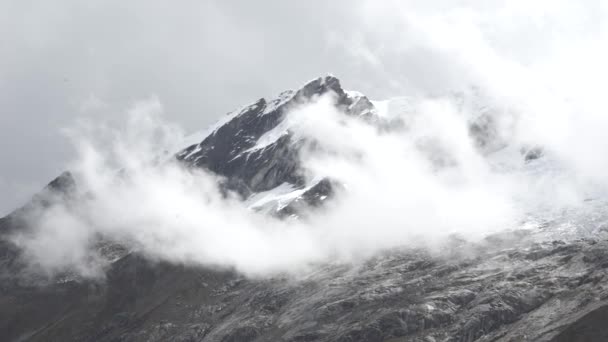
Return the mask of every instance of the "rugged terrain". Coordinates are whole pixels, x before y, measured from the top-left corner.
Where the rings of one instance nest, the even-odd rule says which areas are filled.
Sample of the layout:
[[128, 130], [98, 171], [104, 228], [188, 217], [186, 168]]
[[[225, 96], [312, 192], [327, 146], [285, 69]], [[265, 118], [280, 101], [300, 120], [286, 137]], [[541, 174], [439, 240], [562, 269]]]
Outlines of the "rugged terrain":
[[[603, 210], [604, 204], [600, 199], [589, 199], [589, 211], [574, 216], [552, 217], [535, 226], [493, 234], [478, 242], [469, 242], [455, 236], [441, 246], [441, 251], [411, 248], [388, 251], [355, 265], [327, 264], [297, 279], [287, 276], [251, 280], [231, 270], [206, 268], [152, 261], [115, 243], [100, 241], [99, 248], [112, 259], [104, 280], [86, 280], [67, 273], [50, 278], [32, 274], [21, 257], [21, 251], [7, 238], [15, 231], [28, 229], [28, 216], [56, 201], [70, 201], [77, 185], [68, 172], [52, 182], [28, 204], [0, 220], [0, 337], [4, 341], [425, 341], [608, 341], [608, 329], [604, 323], [608, 315], [608, 248], [603, 217], [593, 218], [594, 212]], [[290, 108], [324, 94], [333, 93], [338, 107], [348, 115], [357, 117], [381, 128], [393, 125], [378, 113], [374, 103], [361, 94], [345, 91], [337, 78], [327, 76], [312, 81], [296, 91], [288, 91], [271, 101], [262, 99], [227, 116], [199, 143], [184, 148], [174, 158], [188, 167], [207, 169], [221, 176], [223, 189], [238, 193], [246, 206], [282, 219], [295, 218], [331, 200], [340, 184], [326, 177], [310, 181], [303, 176], [298, 154], [306, 144], [281, 125]], [[491, 121], [481, 120], [471, 123], [471, 131], [481, 148], [496, 150], [501, 142], [491, 141]], [[544, 158], [538, 149], [523, 151], [521, 157], [532, 164]], [[552, 234], [567, 226], [573, 226], [571, 234]]]

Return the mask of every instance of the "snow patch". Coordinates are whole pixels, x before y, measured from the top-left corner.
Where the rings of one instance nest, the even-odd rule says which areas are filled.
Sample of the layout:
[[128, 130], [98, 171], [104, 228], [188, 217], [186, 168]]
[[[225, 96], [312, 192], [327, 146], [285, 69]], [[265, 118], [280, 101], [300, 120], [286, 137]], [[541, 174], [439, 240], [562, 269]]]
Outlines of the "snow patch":
[[263, 134], [257, 141], [255, 145], [248, 149], [243, 152], [248, 153], [258, 150], [263, 149], [270, 145], [274, 143], [284, 135], [288, 134], [289, 125], [287, 120], [283, 120], [282, 122], [272, 129]]
[[233, 119], [259, 106], [260, 100], [253, 103], [242, 107], [234, 111], [228, 113], [217, 121], [206, 130], [204, 132], [202, 135], [203, 137], [201, 141], [212, 134], [216, 131], [221, 127], [229, 122]]
[[274, 111], [282, 106], [293, 98], [295, 94], [295, 91], [291, 90], [287, 90], [279, 94], [279, 96], [268, 103], [263, 113], [263, 115], [270, 113]]
[[362, 93], [358, 91], [352, 90], [344, 90], [344, 92], [349, 96], [347, 97], [354, 98], [358, 98], [366, 96]]
[[[206, 129], [198, 131], [187, 136], [176, 146], [172, 150], [171, 155], [177, 154], [182, 150], [195, 144], [199, 144], [205, 139], [216, 132], [218, 129], [226, 124], [236, 117], [246, 112], [259, 106], [260, 101], [259, 100], [254, 103], [242, 107], [234, 111], [228, 113], [211, 125]], [[184, 156], [184, 160], [201, 151], [200, 145]]]
[[247, 207], [251, 209], [260, 208], [270, 203], [277, 202], [277, 211], [287, 206], [290, 202], [303, 194], [308, 188], [297, 189], [291, 183], [284, 183], [273, 189], [255, 194], [248, 198], [246, 202]]
[[255, 194], [251, 195], [246, 201], [246, 206], [250, 209], [260, 209], [272, 205], [275, 209], [275, 211], [279, 211], [301, 196], [313, 187], [319, 183], [320, 179], [315, 179], [305, 187], [301, 188], [297, 188], [292, 184], [288, 183], [284, 183], [273, 189]]
[[382, 100], [372, 100], [371, 102], [375, 109], [375, 114], [380, 117], [385, 118], [393, 118], [405, 113], [413, 112], [412, 99], [405, 97], [395, 97], [390, 99]]
[[328, 73], [324, 76], [323, 76], [311, 79], [305, 83], [299, 88], [301, 89], [305, 87], [305, 86], [313, 82], [319, 81], [320, 85], [325, 85], [328, 79], [335, 78], [335, 77], [332, 73]]

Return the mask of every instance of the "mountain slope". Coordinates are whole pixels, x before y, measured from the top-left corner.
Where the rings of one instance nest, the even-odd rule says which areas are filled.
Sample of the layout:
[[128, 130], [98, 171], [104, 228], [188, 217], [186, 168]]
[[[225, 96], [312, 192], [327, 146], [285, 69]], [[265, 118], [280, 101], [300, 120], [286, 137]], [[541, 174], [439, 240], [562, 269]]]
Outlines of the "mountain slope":
[[[28, 229], [28, 217], [51, 201], [79, 201], [73, 195], [77, 186], [69, 174], [63, 174], [29, 204], [0, 221], [0, 337], [7, 341], [425, 341], [600, 341], [608, 331], [600, 322], [606, 318], [608, 291], [605, 285], [608, 262], [608, 247], [603, 230], [598, 226], [591, 237], [567, 239], [539, 239], [539, 235], [559, 223], [551, 221], [539, 228], [510, 231], [491, 235], [477, 243], [452, 238], [442, 246], [442, 254], [423, 249], [389, 250], [357, 265], [327, 264], [298, 279], [282, 276], [260, 279], [246, 278], [236, 272], [153, 261], [113, 243], [99, 244], [100, 250], [111, 251], [105, 280], [89, 280], [63, 274], [49, 279], [32, 274], [20, 257], [21, 253], [8, 237], [12, 231]], [[176, 154], [176, 159], [190, 167], [206, 169], [222, 177], [223, 189], [237, 192], [249, 208], [281, 217], [301, 214], [309, 207], [319, 206], [334, 194], [340, 184], [328, 178], [309, 180], [303, 176], [298, 154], [304, 145], [284, 123], [289, 109], [322, 95], [334, 93], [337, 106], [350, 115], [383, 127], [380, 109], [362, 95], [345, 91], [335, 77], [327, 76], [311, 81], [299, 90], [284, 92], [275, 100], [260, 100], [230, 115], [199, 143], [185, 148]], [[480, 124], [471, 125], [471, 132], [483, 138], [482, 148], [498, 145], [487, 141], [492, 122], [483, 118]]]
[[[253, 195], [278, 189], [280, 187], [302, 192], [299, 196], [293, 196], [292, 200], [299, 198], [310, 198], [306, 203], [312, 203], [313, 198], [330, 195], [330, 187], [322, 185], [328, 184], [330, 180], [318, 180], [313, 184], [306, 184], [299, 160], [299, 153], [304, 143], [297, 139], [285, 124], [287, 111], [321, 96], [329, 94], [335, 95], [336, 106], [351, 116], [364, 116], [372, 114], [373, 106], [369, 100], [362, 95], [350, 95], [342, 89], [339, 80], [330, 75], [313, 80], [297, 91], [285, 91], [278, 98], [268, 102], [262, 99], [233, 113], [225, 123], [216, 129], [200, 143], [188, 147], [177, 154], [177, 159], [190, 166], [202, 167], [226, 178], [225, 187], [237, 192], [246, 199]], [[291, 202], [281, 204], [281, 209], [286, 208]], [[278, 214], [283, 215], [291, 210], [284, 210]], [[250, 203], [255, 207], [257, 203]]]

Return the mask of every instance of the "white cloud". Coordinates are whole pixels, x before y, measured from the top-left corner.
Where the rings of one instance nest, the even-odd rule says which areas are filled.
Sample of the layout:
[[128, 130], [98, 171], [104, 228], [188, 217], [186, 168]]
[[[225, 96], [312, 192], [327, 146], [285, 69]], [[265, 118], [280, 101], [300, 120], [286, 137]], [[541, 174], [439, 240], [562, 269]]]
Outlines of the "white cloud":
[[[348, 188], [327, 211], [304, 222], [285, 222], [251, 213], [234, 199], [222, 199], [212, 175], [184, 170], [175, 165], [156, 165], [163, 150], [175, 145], [183, 135], [178, 126], [159, 120], [162, 98], [136, 106], [123, 130], [82, 128], [72, 133], [80, 157], [73, 168], [94, 197], [71, 209], [59, 208], [41, 219], [38, 233], [19, 240], [32, 258], [48, 269], [81, 263], [90, 257], [88, 244], [97, 232], [132, 244], [151, 256], [177, 262], [229, 266], [250, 274], [298, 270], [339, 256], [347, 261], [382, 249], [415, 243], [433, 243], [454, 232], [473, 239], [496, 230], [517, 227], [528, 213], [577, 207], [592, 188], [597, 194], [607, 187], [608, 156], [601, 152], [608, 148], [608, 120], [603, 83], [608, 73], [604, 60], [608, 57], [606, 21], [608, 9], [602, 1], [557, 1], [532, 3], [521, 1], [363, 1], [344, 7], [344, 19], [332, 27], [310, 25], [314, 32], [329, 30], [327, 51], [318, 50], [288, 61], [283, 70], [305, 68], [307, 58], [338, 56], [330, 65], [340, 65], [354, 84], [375, 94], [397, 92], [411, 97], [411, 110], [398, 114], [408, 123], [407, 130], [381, 134], [361, 122], [345, 118], [332, 107], [330, 97], [296, 110], [289, 115], [294, 133], [320, 141], [336, 154], [304, 154], [303, 161], [313, 173], [331, 176], [345, 183]], [[244, 70], [254, 70], [272, 54], [268, 48], [273, 43], [287, 43], [274, 31], [256, 26], [253, 19], [218, 5], [219, 23], [213, 26], [225, 29], [228, 38], [185, 57], [179, 51], [193, 40], [172, 41], [173, 32], [161, 30], [150, 36], [145, 35], [147, 25], [131, 27], [126, 37], [144, 38], [133, 51], [125, 44], [127, 63], [120, 87], [106, 89], [117, 97], [130, 90], [132, 75], [146, 75], [166, 61], [163, 51], [175, 52], [167, 61], [181, 74], [204, 57], [228, 60]], [[490, 157], [476, 150], [467, 130], [468, 121], [477, 114], [477, 105], [488, 108], [497, 125], [498, 134], [512, 146], [503, 155]], [[518, 148], [541, 146], [553, 163], [541, 169], [524, 167]], [[175, 29], [183, 33], [191, 29], [205, 37], [213, 33], [196, 24], [196, 14]], [[462, 93], [480, 102], [461, 107], [453, 92]], [[247, 36], [250, 44], [232, 45], [245, 28], [256, 27]], [[140, 70], [138, 57], [150, 52], [155, 62]], [[35, 32], [28, 44], [43, 48], [44, 34]], [[301, 53], [312, 43], [303, 38], [292, 42]], [[164, 36], [173, 48], [158, 45]], [[193, 94], [197, 84], [190, 82], [185, 87]], [[59, 245], [71, 246], [64, 251], [48, 248]], [[116, 169], [125, 169], [125, 177], [117, 177]], [[98, 95], [110, 103], [114, 96]], [[448, 167], [436, 167], [440, 158]], [[144, 22], [150, 18], [134, 17]], [[493, 158], [503, 158], [499, 164]]]

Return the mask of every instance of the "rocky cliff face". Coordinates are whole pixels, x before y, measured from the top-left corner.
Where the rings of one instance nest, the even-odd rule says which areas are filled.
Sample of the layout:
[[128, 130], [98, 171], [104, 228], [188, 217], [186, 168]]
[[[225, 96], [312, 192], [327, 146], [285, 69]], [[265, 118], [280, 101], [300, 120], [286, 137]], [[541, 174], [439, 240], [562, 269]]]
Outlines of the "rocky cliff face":
[[[297, 140], [289, 128], [281, 126], [288, 110], [321, 96], [331, 94], [335, 97], [336, 106], [347, 114], [364, 118], [373, 115], [373, 105], [364, 95], [350, 95], [342, 89], [339, 80], [330, 75], [313, 80], [297, 91], [285, 91], [278, 98], [268, 102], [262, 99], [229, 115], [228, 120], [198, 144], [190, 146], [177, 154], [177, 159], [192, 167], [202, 167], [224, 177], [224, 184], [227, 189], [238, 192], [243, 198], [249, 198], [253, 195], [281, 187], [296, 190], [305, 190], [302, 195], [294, 198], [313, 204], [321, 196], [331, 195], [330, 179], [323, 179], [311, 184], [306, 184], [299, 160], [299, 153], [305, 142]], [[277, 214], [294, 213], [293, 208], [287, 208], [291, 201], [282, 206]]]
[[[76, 184], [67, 172], [55, 180], [29, 204], [0, 220], [0, 337], [4, 341], [383, 341], [603, 341], [608, 339], [608, 329], [603, 322], [607, 319], [608, 297], [608, 244], [603, 227], [591, 222], [587, 234], [565, 239], [547, 239], [545, 233], [558, 223], [548, 222], [538, 229], [519, 230], [491, 235], [481, 242], [473, 243], [454, 238], [441, 247], [443, 253], [414, 249], [388, 251], [357, 265], [327, 265], [299, 279], [278, 276], [268, 279], [250, 279], [232, 271], [185, 266], [151, 261], [114, 243], [100, 241], [99, 246], [111, 261], [103, 281], [58, 276], [43, 280], [30, 273], [20, 257], [21, 251], [6, 238], [12, 231], [28, 229], [27, 217], [55, 200], [69, 202]], [[303, 177], [298, 155], [305, 142], [297, 140], [289, 129], [281, 128], [289, 109], [318, 96], [333, 92], [337, 105], [345, 112], [382, 128], [386, 123], [376, 115], [377, 108], [363, 95], [346, 92], [335, 77], [327, 76], [312, 81], [299, 90], [285, 92], [271, 102], [263, 99], [231, 114], [202, 141], [177, 153], [176, 159], [188, 166], [207, 169], [221, 176], [224, 188], [238, 193], [249, 208], [281, 217], [298, 215], [310, 207], [319, 207], [341, 184], [326, 178], [310, 181]], [[479, 137], [480, 147], [499, 146], [491, 140], [492, 121], [482, 116], [479, 122], [471, 122], [471, 134]], [[541, 152], [536, 158], [521, 157], [531, 162], [543, 157]]]

